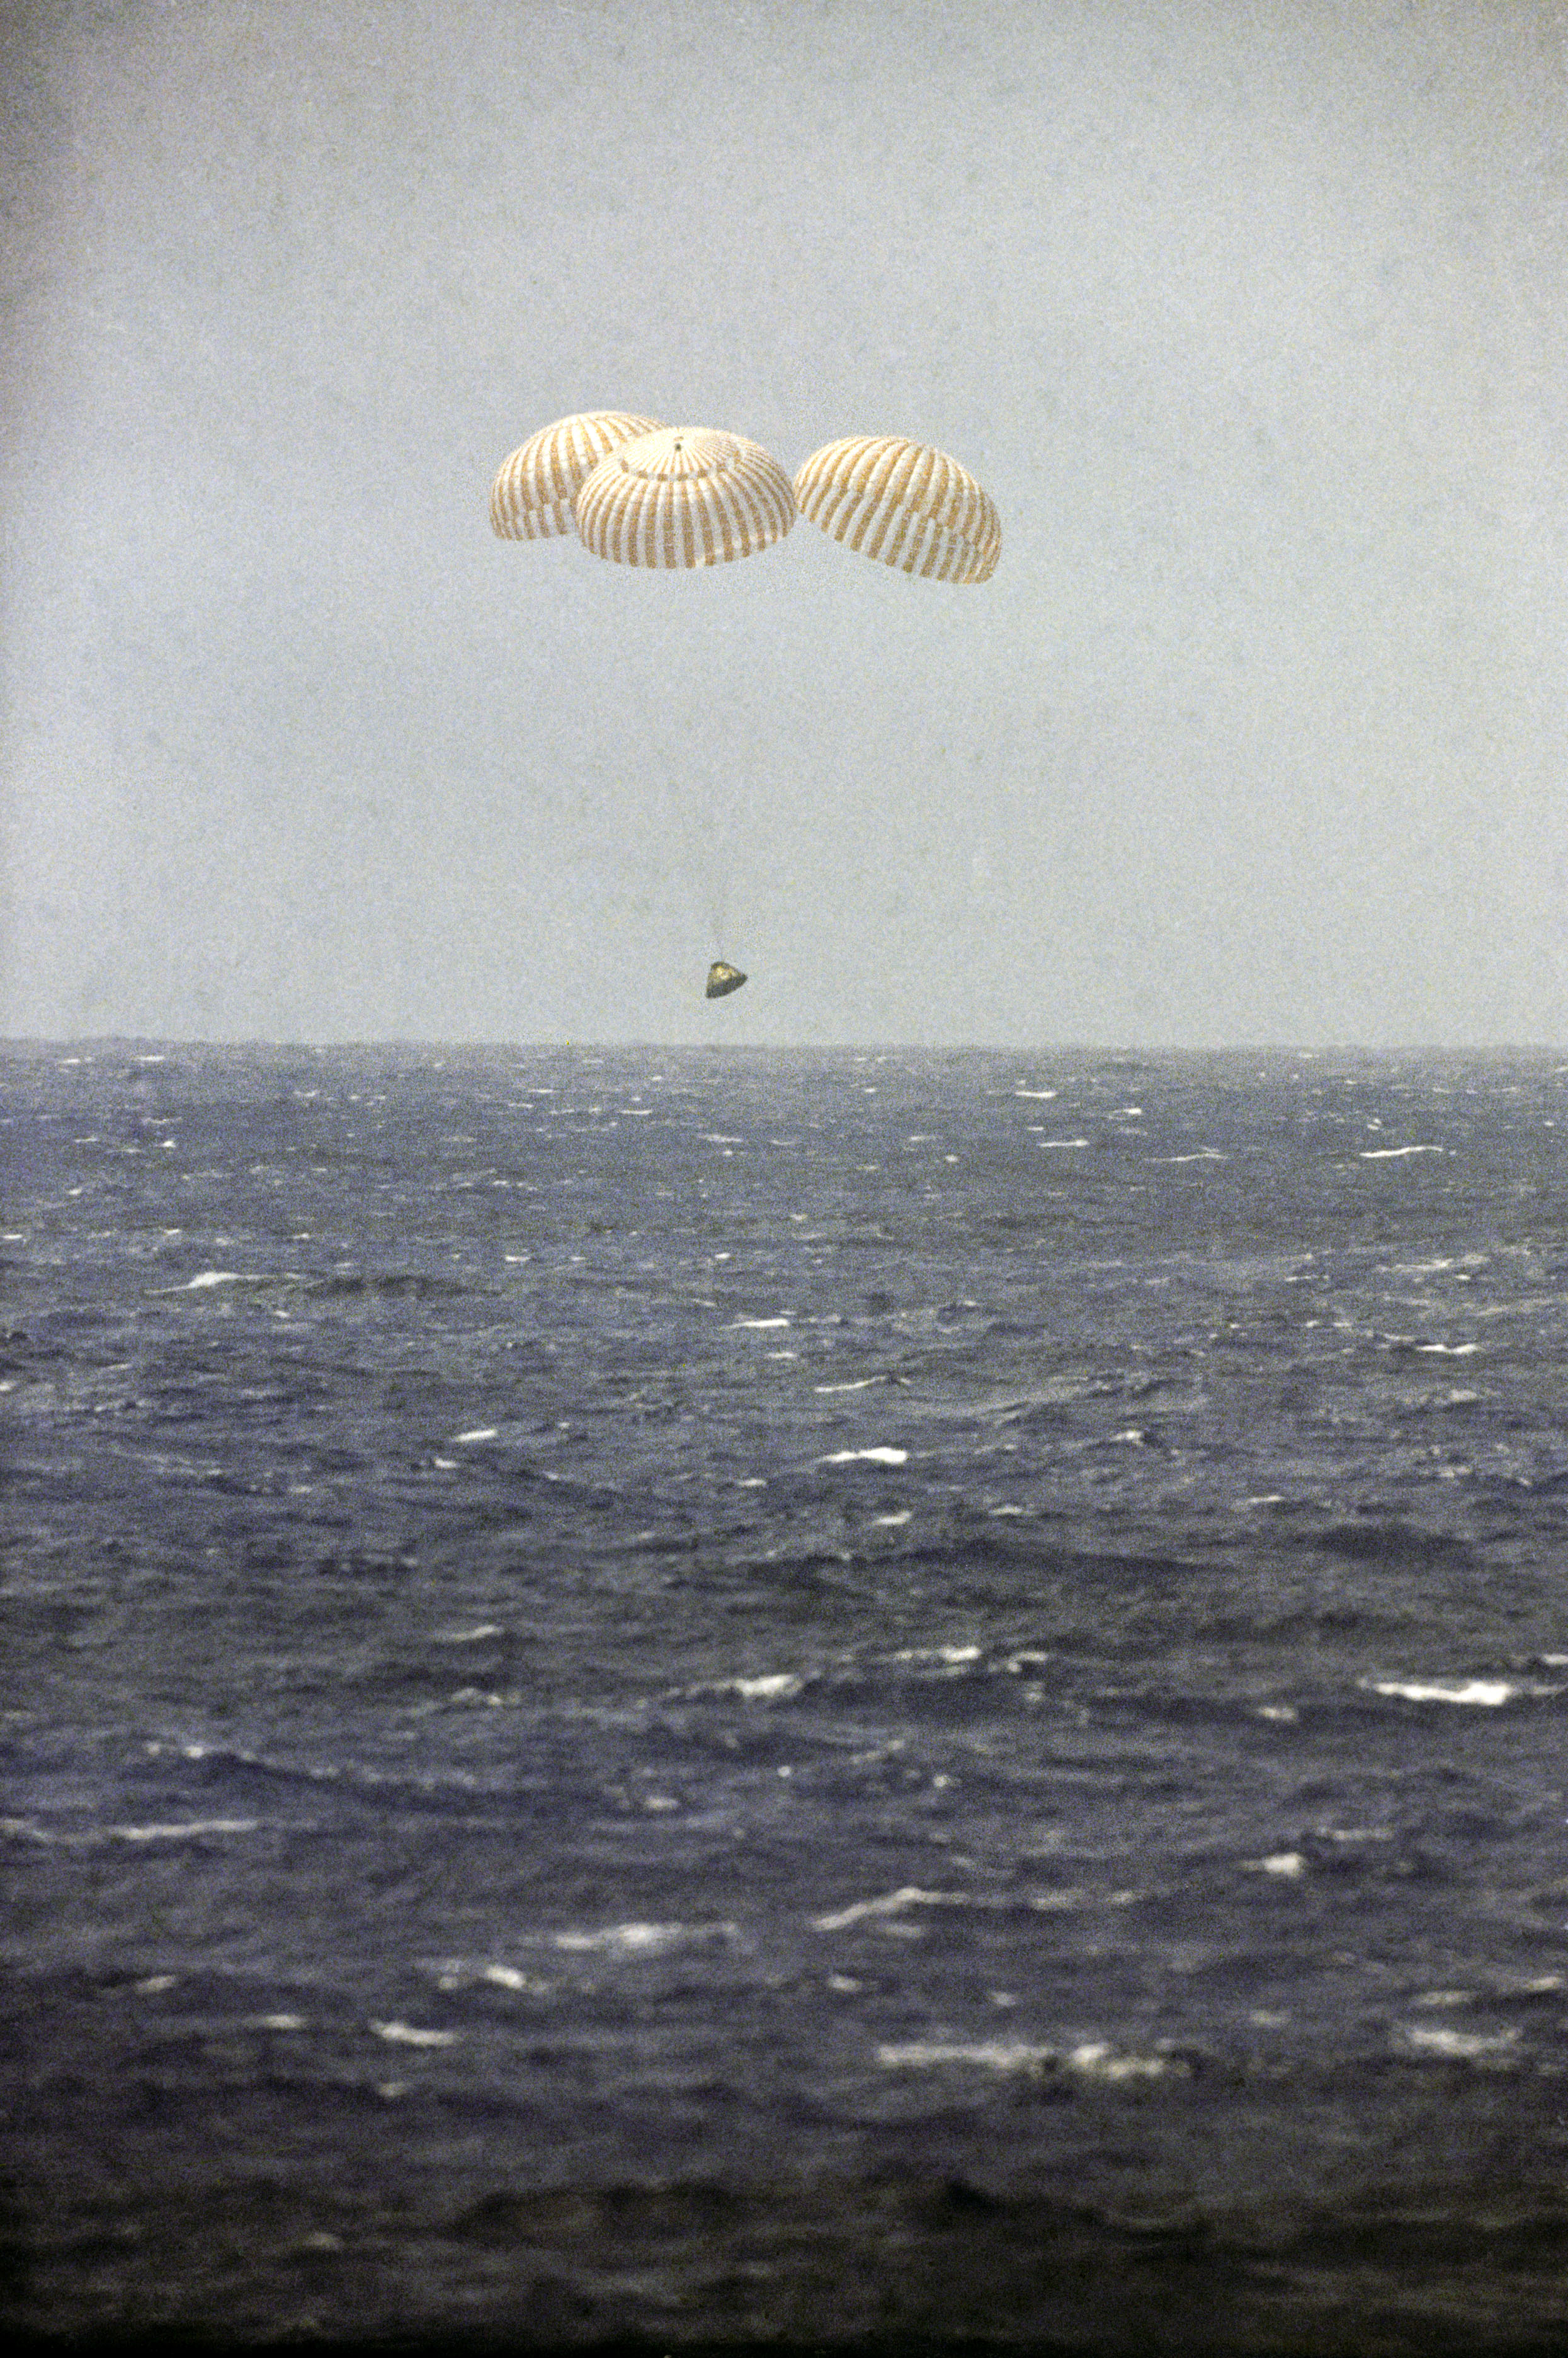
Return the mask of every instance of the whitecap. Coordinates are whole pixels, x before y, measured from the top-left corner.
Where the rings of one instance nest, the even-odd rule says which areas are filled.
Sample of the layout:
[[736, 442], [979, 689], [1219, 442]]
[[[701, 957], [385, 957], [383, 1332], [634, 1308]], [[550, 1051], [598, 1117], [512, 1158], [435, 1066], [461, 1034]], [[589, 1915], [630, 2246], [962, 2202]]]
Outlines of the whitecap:
[[560, 1932], [552, 1936], [554, 1947], [568, 1952], [611, 1952], [628, 1956], [655, 1953], [686, 1942], [733, 1937], [737, 1928], [730, 1921], [702, 1924], [630, 1922], [611, 1926], [593, 1932]]
[[32, 1819], [0, 1818], [0, 1833], [27, 1839], [50, 1847], [82, 1848], [105, 1840], [137, 1844], [201, 1838], [216, 1834], [244, 1833], [259, 1830], [260, 1820], [218, 1819], [186, 1822], [156, 1823], [144, 1825], [118, 1824], [84, 1829], [49, 1830]]
[[1521, 1691], [1517, 1683], [1500, 1680], [1473, 1679], [1463, 1682], [1362, 1682], [1379, 1694], [1413, 1701], [1432, 1701], [1457, 1704], [1470, 1704], [1491, 1708], [1501, 1706]]
[[1400, 2032], [1406, 2045], [1422, 2051], [1454, 2060], [1476, 2060], [1509, 2058], [1518, 2046], [1520, 2032], [1512, 2026], [1492, 2033], [1465, 2032], [1440, 2026], [1403, 2025]]
[[1438, 1145], [1418, 1144], [1389, 1149], [1359, 1150], [1359, 1159], [1368, 1160], [1396, 1159], [1427, 1152], [1444, 1154], [1449, 1151]]
[[536, 1994], [547, 1991], [550, 1985], [526, 1974], [515, 1968], [498, 1963], [490, 1963], [481, 1968], [480, 1978], [490, 1984], [516, 1992], [532, 1992]]
[[904, 1509], [876, 1515], [872, 1520], [878, 1527], [901, 1527], [912, 1521], [913, 1510]]
[[877, 1445], [867, 1448], [833, 1453], [819, 1458], [816, 1462], [825, 1466], [863, 1461], [892, 1466], [906, 1464], [909, 1456], [908, 1450], [890, 1445]]
[[1087, 1148], [1090, 1142], [1087, 1137], [1076, 1137], [1058, 1139], [1040, 1139], [1039, 1143], [1042, 1150], [1057, 1149], [1077, 1149]]
[[492, 1427], [472, 1429], [451, 1436], [449, 1445], [471, 1444], [493, 1440], [499, 1438], [499, 1429]]
[[813, 1390], [819, 1394], [846, 1392], [867, 1388], [885, 1381], [886, 1378], [880, 1374], [863, 1379], [835, 1383], [814, 1385]]
[[917, 2040], [898, 2044], [880, 2044], [876, 2051], [879, 2064], [887, 2069], [931, 2068], [958, 2063], [1001, 2071], [1038, 2069], [1059, 2061], [1059, 2050], [1050, 2046], [1014, 2041], [957, 2042], [953, 2041]]
[[1294, 1878], [1303, 1875], [1306, 1868], [1306, 1860], [1302, 1853], [1291, 1851], [1242, 1861], [1241, 1865], [1246, 1871], [1261, 1873], [1279, 1877]]
[[789, 1317], [782, 1315], [763, 1318], [740, 1318], [731, 1322], [731, 1329], [748, 1328], [752, 1329], [766, 1329], [787, 1328], [791, 1323]]
[[376, 2036], [388, 2042], [420, 2048], [446, 2048], [459, 2043], [460, 2033], [412, 2026], [398, 2020], [382, 2021], [372, 2018], [368, 2026]]
[[1015, 1098], [1040, 1100], [1047, 1100], [1054, 1098], [1059, 1093], [1054, 1089], [1033, 1090], [1016, 1087], [1013, 1092]]
[[1185, 2073], [1189, 2068], [1182, 2060], [1167, 2055], [1144, 2056], [1129, 2053], [1117, 2053], [1105, 2042], [1085, 2042], [1067, 2051], [1063, 2060], [1068, 2068], [1086, 2076], [1115, 2082], [1161, 2076], [1170, 2072]]
[[476, 1965], [461, 1959], [445, 1961], [422, 1968], [432, 1975], [438, 1988], [446, 1993], [459, 1992], [476, 1981], [517, 1993], [548, 1995], [556, 1985], [497, 1962]]
[[1191, 1153], [1150, 1158], [1155, 1163], [1166, 1164], [1183, 1164], [1204, 1160], [1227, 1161], [1230, 1158], [1226, 1154], [1210, 1147], [1206, 1147]]
[[1107, 2041], [1082, 2042], [1067, 2050], [1021, 2041], [957, 2041], [920, 2040], [878, 2047], [877, 2061], [889, 2069], [930, 2068], [957, 2064], [1000, 2071], [1037, 2071], [1056, 2065], [1087, 2077], [1114, 2082], [1186, 2071], [1186, 2064], [1168, 2055], [1146, 2056], [1116, 2052]]
[[1442, 1343], [1419, 1344], [1414, 1347], [1417, 1352], [1427, 1355], [1465, 1356], [1476, 1355], [1479, 1347], [1474, 1341], [1457, 1346], [1451, 1346]]
[[861, 1921], [895, 1916], [913, 1907], [969, 1904], [966, 1894], [907, 1886], [876, 1898], [854, 1903], [844, 1909], [811, 1920], [816, 1930], [828, 1931], [842, 1930]]
[[801, 1690], [804, 1681], [795, 1673], [780, 1672], [748, 1678], [741, 1677], [723, 1682], [721, 1691], [734, 1692], [748, 1699], [765, 1699], [797, 1694]]
[[136, 1843], [200, 1838], [212, 1834], [243, 1833], [259, 1830], [260, 1821], [254, 1819], [213, 1819], [189, 1822], [160, 1823], [145, 1825], [113, 1825], [103, 1831], [112, 1839]]

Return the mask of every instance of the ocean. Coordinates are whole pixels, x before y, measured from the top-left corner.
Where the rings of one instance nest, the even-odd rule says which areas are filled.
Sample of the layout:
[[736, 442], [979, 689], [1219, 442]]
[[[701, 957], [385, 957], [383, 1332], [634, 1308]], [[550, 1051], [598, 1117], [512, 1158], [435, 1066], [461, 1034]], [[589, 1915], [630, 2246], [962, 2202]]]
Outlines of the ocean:
[[514, 2347], [987, 2344], [1094, 2352], [1523, 2351], [1568, 2347], [1568, 1066], [1548, 1055], [209, 1046], [98, 1040], [5, 1051], [6, 1531], [5, 2316], [34, 2336], [178, 2332], [234, 2342], [471, 2337]]

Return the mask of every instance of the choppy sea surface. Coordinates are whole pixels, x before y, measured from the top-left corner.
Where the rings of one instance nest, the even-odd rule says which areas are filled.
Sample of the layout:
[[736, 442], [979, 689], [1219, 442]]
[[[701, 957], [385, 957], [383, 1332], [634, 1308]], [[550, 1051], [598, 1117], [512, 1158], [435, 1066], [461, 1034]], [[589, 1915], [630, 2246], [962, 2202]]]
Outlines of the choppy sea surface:
[[4, 1844], [8, 2317], [36, 2333], [200, 2328], [232, 2339], [470, 2332], [534, 2342], [985, 2339], [1089, 2350], [1562, 2349], [1568, 2335], [1568, 1067], [1551, 1057], [222, 1048], [93, 1042], [4, 1055], [7, 1472]]

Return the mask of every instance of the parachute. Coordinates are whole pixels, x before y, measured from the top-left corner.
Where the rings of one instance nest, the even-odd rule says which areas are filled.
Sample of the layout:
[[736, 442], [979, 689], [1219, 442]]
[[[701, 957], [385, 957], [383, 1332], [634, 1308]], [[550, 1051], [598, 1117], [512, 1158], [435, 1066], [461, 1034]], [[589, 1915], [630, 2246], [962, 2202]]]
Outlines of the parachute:
[[868, 556], [918, 578], [976, 584], [990, 578], [1000, 554], [1000, 524], [993, 503], [973, 476], [955, 460], [935, 449], [899, 438], [852, 437], [829, 442], [807, 458], [796, 473], [793, 486], [799, 511], [833, 537]]
[[[563, 418], [535, 433], [503, 462], [492, 481], [490, 518], [502, 538], [535, 539], [575, 533], [589, 552], [617, 564], [645, 568], [697, 570], [762, 552], [784, 538], [800, 514], [852, 549], [917, 578], [963, 584], [987, 581], [1000, 557], [1001, 531], [994, 503], [968, 471], [941, 450], [898, 437], [848, 437], [827, 443], [806, 459], [793, 480], [762, 446], [741, 436], [707, 427], [671, 427], [631, 413], [597, 410]], [[705, 998], [721, 999], [741, 989], [748, 976], [720, 957], [706, 975]], [[723, 939], [722, 892], [715, 886], [711, 914], [715, 946]], [[697, 838], [711, 849], [720, 833], [710, 812]]]
[[717, 564], [760, 552], [784, 537], [795, 520], [796, 505], [790, 480], [778, 461], [753, 441], [715, 428], [661, 428], [622, 442], [605, 457], [579, 488], [573, 505], [579, 536], [593, 554], [622, 564], [665, 568], [689, 568]]
[[575, 529], [571, 503], [583, 481], [616, 445], [655, 429], [659, 421], [643, 416], [614, 412], [591, 412], [567, 416], [539, 430], [503, 462], [491, 487], [490, 512], [492, 527], [498, 537], [531, 539], [567, 535]]
[[804, 460], [792, 483], [776, 459], [745, 437], [706, 427], [669, 427], [633, 414], [604, 411], [577, 414], [539, 430], [503, 462], [491, 488], [491, 523], [500, 537], [529, 539], [576, 533], [592, 554], [628, 566], [690, 570], [755, 554], [781, 541], [802, 514], [849, 547], [915, 577], [963, 584], [989, 580], [1000, 556], [1001, 531], [994, 503], [967, 468], [939, 449], [899, 437], [847, 437], [827, 443]]

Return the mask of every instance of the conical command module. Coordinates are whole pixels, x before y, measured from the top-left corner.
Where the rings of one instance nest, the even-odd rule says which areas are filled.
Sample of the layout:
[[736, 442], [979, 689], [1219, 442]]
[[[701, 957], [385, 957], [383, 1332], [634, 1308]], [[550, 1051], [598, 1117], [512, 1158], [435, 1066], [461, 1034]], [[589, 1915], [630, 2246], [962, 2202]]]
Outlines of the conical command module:
[[716, 960], [709, 966], [705, 989], [705, 997], [710, 1000], [725, 997], [739, 990], [748, 980], [746, 974], [724, 960]]

